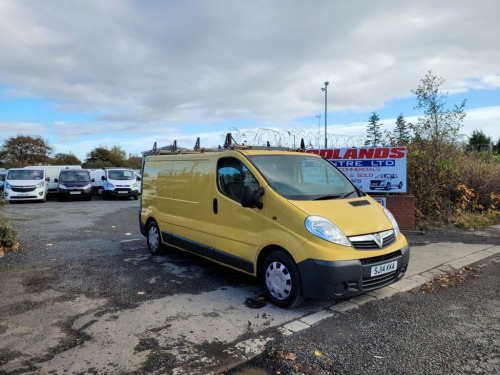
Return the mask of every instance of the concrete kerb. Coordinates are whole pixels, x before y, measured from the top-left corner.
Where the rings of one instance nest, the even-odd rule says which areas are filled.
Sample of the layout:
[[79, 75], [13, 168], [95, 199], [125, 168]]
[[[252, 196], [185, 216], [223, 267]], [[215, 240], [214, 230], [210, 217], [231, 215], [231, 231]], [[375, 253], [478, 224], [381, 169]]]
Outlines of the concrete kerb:
[[[417, 274], [406, 277], [402, 280], [396, 283], [369, 293], [352, 298], [347, 301], [337, 302], [325, 309], [303, 317], [277, 328], [276, 332], [284, 336], [288, 336], [307, 329], [314, 325], [319, 323], [324, 320], [335, 316], [336, 313], [341, 313], [358, 308], [366, 303], [390, 297], [398, 293], [405, 292], [421, 286], [439, 276], [451, 272], [455, 271], [496, 254], [500, 254], [500, 246], [493, 246], [464, 255], [445, 263], [439, 264], [432, 268]], [[218, 369], [211, 374], [223, 373], [250, 360], [262, 353], [267, 343], [273, 340], [273, 337], [261, 338], [255, 339], [250, 339], [235, 344], [231, 353], [234, 355], [236, 351], [241, 355], [240, 360], [237, 360], [228, 367], [227, 362], [224, 368]]]

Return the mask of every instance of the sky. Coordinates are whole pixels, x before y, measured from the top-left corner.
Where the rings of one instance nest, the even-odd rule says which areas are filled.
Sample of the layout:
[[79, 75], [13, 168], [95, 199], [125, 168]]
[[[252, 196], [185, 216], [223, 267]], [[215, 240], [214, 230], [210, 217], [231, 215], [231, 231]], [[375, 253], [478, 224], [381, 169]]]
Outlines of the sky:
[[152, 148], [154, 141], [161, 147], [177, 141], [178, 146], [193, 148], [198, 136], [203, 148], [223, 144], [226, 132], [237, 129], [239, 134], [265, 129], [294, 134], [317, 131], [320, 141], [324, 136], [325, 93], [321, 90], [327, 81], [327, 129], [329, 136], [356, 137], [365, 136], [369, 117], [374, 111], [379, 115], [383, 130], [393, 131], [397, 115], [402, 114], [408, 122], [415, 121], [422, 113], [416, 110], [416, 97], [412, 94], [428, 71], [444, 80], [442, 91], [448, 93], [447, 102], [451, 107], [466, 98], [466, 115], [461, 131], [465, 140], [477, 129], [496, 140], [500, 139], [500, 22], [500, 2], [496, 0], [393, 1], [329, 0], [302, 1], [298, 0], [261, 0], [119, 1], [47, 0], [41, 1], [1, 0], [0, 8], [0, 141], [19, 135], [42, 136], [54, 149], [54, 153], [72, 153], [83, 161], [93, 148], [119, 146], [128, 154], [137, 155]]

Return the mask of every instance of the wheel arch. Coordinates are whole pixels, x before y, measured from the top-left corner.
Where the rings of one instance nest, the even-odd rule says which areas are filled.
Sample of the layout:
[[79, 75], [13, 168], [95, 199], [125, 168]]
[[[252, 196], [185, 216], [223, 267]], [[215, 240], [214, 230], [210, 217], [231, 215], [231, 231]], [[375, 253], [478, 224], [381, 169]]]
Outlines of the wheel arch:
[[260, 280], [263, 274], [263, 263], [267, 256], [273, 252], [277, 251], [281, 251], [289, 255], [292, 260], [296, 263], [294, 258], [293, 257], [290, 252], [289, 252], [284, 248], [278, 245], [269, 245], [263, 248], [260, 252], [257, 259], [256, 266], [256, 277]]

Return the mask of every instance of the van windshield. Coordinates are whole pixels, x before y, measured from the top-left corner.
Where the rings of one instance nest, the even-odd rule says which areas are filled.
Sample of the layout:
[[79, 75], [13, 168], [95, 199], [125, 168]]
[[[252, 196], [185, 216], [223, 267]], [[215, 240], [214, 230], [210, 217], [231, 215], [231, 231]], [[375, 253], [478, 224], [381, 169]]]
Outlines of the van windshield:
[[61, 171], [59, 182], [90, 182], [90, 177], [88, 172], [84, 171]]
[[108, 178], [112, 180], [132, 180], [136, 179], [134, 171], [130, 170], [111, 170], [109, 171], [108, 172]]
[[311, 156], [307, 154], [297, 154], [286, 155], [282, 154], [270, 155], [249, 155], [248, 158], [261, 173], [266, 180], [275, 191], [286, 198], [294, 200], [310, 200], [337, 199], [358, 197], [359, 193], [352, 183], [332, 164], [321, 158]]
[[44, 176], [43, 170], [25, 169], [21, 170], [11, 170], [8, 172], [7, 179], [10, 180], [43, 180], [43, 174]]

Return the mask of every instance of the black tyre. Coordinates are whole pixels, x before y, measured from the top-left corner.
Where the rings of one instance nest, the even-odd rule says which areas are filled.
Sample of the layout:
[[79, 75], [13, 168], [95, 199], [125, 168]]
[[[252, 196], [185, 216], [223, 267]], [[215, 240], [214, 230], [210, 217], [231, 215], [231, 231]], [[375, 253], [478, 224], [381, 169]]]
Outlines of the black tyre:
[[399, 190], [400, 189], [403, 187], [403, 183], [401, 181], [398, 186]]
[[138, 194], [136, 194], [133, 196], [134, 200], [138, 200]]
[[147, 241], [149, 252], [153, 255], [158, 255], [162, 253], [163, 251], [163, 245], [161, 241], [160, 231], [158, 225], [156, 221], [152, 221], [149, 225], [147, 231]]
[[388, 190], [392, 189], [391, 188], [391, 184], [389, 183], [388, 182], [385, 189]]
[[304, 299], [301, 287], [301, 283], [300, 274], [297, 266], [289, 254], [283, 251], [275, 251], [266, 257], [263, 264], [263, 276], [262, 274], [264, 288], [269, 298], [276, 306], [284, 308], [298, 306]]

